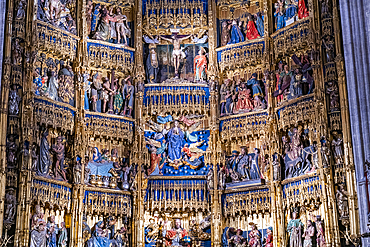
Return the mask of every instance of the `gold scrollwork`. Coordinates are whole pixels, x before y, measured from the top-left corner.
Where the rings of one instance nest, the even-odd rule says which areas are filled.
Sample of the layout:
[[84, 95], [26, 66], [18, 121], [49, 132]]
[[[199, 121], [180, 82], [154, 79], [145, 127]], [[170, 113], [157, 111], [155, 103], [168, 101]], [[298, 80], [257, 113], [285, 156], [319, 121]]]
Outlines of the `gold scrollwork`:
[[37, 45], [38, 49], [55, 55], [60, 58], [68, 58], [72, 60], [75, 58], [77, 49], [77, 43], [80, 38], [68, 32], [57, 28], [49, 24], [40, 21], [36, 21], [36, 35]]
[[231, 70], [245, 67], [246, 66], [254, 66], [263, 61], [263, 58], [265, 54], [264, 47], [264, 41], [255, 41], [251, 42], [249, 41], [244, 44], [243, 43], [239, 43], [230, 47], [222, 48], [217, 49], [217, 53], [221, 53], [221, 59], [219, 62], [219, 66], [221, 73], [225, 70]]
[[309, 48], [310, 44], [314, 43], [313, 36], [312, 26], [312, 22], [310, 18], [306, 18], [296, 22], [294, 25], [286, 27], [271, 35], [274, 45], [274, 51], [275, 59], [281, 56], [293, 54], [295, 51], [304, 49], [305, 48]]
[[133, 122], [128, 120], [124, 118], [112, 117], [104, 117], [99, 115], [95, 116], [90, 115], [85, 118], [85, 129], [86, 133], [90, 136], [102, 136], [120, 139], [125, 139], [132, 143], [134, 130], [133, 129]]
[[89, 66], [98, 68], [109, 69], [114, 69], [118, 72], [128, 73], [132, 71], [134, 63], [131, 54], [127, 49], [123, 48], [118, 48], [116, 47], [90, 43], [89, 48], [88, 57], [89, 55]]

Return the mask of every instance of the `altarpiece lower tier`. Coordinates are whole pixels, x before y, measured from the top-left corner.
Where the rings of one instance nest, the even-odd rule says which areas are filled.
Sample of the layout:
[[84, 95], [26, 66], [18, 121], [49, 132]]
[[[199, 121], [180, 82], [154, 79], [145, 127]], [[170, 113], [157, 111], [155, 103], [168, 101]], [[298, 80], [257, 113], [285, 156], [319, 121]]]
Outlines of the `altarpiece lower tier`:
[[342, 107], [347, 104], [337, 0], [120, 0], [17, 0], [7, 2], [7, 10], [2, 88], [1, 135], [1, 169], [0, 231], [3, 235], [0, 246], [61, 247], [201, 246], [246, 247], [359, 246], [359, 232], [353, 157], [349, 132], [348, 108]]

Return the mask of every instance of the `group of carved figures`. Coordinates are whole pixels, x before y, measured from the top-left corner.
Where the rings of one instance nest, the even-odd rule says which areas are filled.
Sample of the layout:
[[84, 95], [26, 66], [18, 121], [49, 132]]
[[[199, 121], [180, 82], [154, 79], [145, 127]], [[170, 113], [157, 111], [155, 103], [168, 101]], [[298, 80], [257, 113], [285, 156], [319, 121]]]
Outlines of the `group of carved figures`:
[[[75, 14], [76, 3], [75, 1], [57, 0], [39, 0], [38, 2], [37, 17], [39, 20], [47, 22], [57, 27], [70, 32], [73, 34], [77, 35], [76, 23], [74, 18]], [[24, 17], [23, 11], [19, 15]], [[68, 8], [67, 5], [72, 7], [72, 9]]]
[[227, 183], [231, 182], [233, 183], [237, 183], [241, 181], [268, 179], [268, 156], [266, 155], [264, 156], [260, 154], [260, 150], [256, 147], [253, 154], [247, 154], [247, 147], [240, 147], [240, 154], [238, 151], [234, 150], [231, 157], [226, 159], [226, 164], [221, 166], [218, 172], [219, 185], [220, 189], [224, 189]]
[[85, 246], [90, 247], [129, 247], [129, 239], [128, 222], [127, 217], [123, 217], [123, 224], [120, 228], [116, 230], [117, 220], [114, 216], [107, 216], [104, 220], [98, 221], [91, 229], [87, 223], [87, 219], [85, 215], [83, 215], [82, 230], [84, 238], [87, 237], [87, 241], [85, 242]]
[[184, 246], [189, 247], [193, 244], [198, 243], [201, 241], [206, 241], [211, 239], [211, 234], [206, 231], [211, 227], [210, 216], [209, 216], [204, 219], [198, 223], [196, 220], [192, 220], [189, 225], [190, 225], [189, 232], [181, 226], [181, 220], [179, 219], [174, 220], [174, 226], [168, 230], [167, 225], [167, 221], [161, 222], [163, 221], [157, 222], [151, 217], [149, 225], [145, 227], [145, 240], [148, 244], [156, 242], [156, 246], [163, 246]]
[[[285, 165], [285, 178], [290, 178], [314, 172], [319, 167], [318, 162], [318, 150], [316, 140], [311, 144], [309, 137], [309, 133], [308, 129], [303, 131], [301, 127], [297, 128], [293, 128], [289, 133], [289, 139], [286, 135], [282, 137], [282, 154], [275, 153], [272, 162], [274, 173], [274, 180], [281, 180], [280, 167], [281, 163]], [[343, 151], [342, 146], [343, 142], [339, 134], [340, 133], [333, 132], [333, 139], [331, 143], [332, 151], [325, 137], [321, 137], [321, 148], [320, 150], [323, 167], [330, 167], [331, 164], [332, 152], [335, 164], [343, 164]]]
[[289, 66], [281, 61], [278, 63], [278, 68], [275, 72], [276, 80], [276, 87], [273, 96], [276, 97], [277, 103], [279, 104], [286, 100], [294, 99], [304, 95], [312, 93], [314, 88], [314, 81], [312, 75], [312, 69], [310, 60], [307, 55], [302, 55], [299, 57], [293, 54], [292, 59], [296, 65], [293, 66], [289, 70]]
[[225, 79], [220, 89], [220, 115], [222, 116], [231, 114], [235, 114], [264, 109], [267, 107], [268, 100], [267, 99], [267, 86], [261, 81], [257, 79], [257, 73], [253, 73], [250, 79], [245, 82], [241, 79], [234, 81], [230, 79]]
[[[164, 36], [164, 35], [153, 37], [143, 36], [145, 42], [149, 44], [149, 53], [147, 57], [146, 64], [146, 71], [147, 79], [148, 83], [157, 83], [162, 82], [163, 78], [162, 72], [167, 72], [164, 65], [168, 62], [163, 60], [163, 64], [159, 64], [158, 55], [156, 49], [156, 45], [159, 44], [161, 39], [169, 42], [173, 44], [172, 59], [173, 64], [175, 71], [175, 76], [177, 79], [180, 75], [180, 62], [184, 59], [186, 59], [186, 54], [181, 47], [181, 42], [193, 36], [191, 35], [179, 35], [176, 33], [174, 33], [170, 36]], [[203, 46], [199, 46], [198, 55], [194, 59], [194, 77], [193, 81], [202, 83], [206, 81], [207, 77], [207, 60], [206, 51]], [[207, 39], [208, 35], [204, 35], [202, 39], [194, 38], [191, 40], [195, 43], [204, 43]]]
[[68, 243], [68, 233], [64, 222], [59, 223], [61, 224], [56, 224], [55, 220], [55, 216], [50, 216], [47, 223], [45, 222], [44, 218], [44, 214], [41, 212], [40, 205], [36, 205], [35, 210], [36, 211], [31, 220], [30, 244], [30, 247], [66, 247]]
[[257, 225], [252, 222], [248, 223], [251, 227], [251, 231], [249, 231], [248, 236], [248, 240], [243, 234], [243, 230], [239, 229], [232, 228], [227, 228], [223, 235], [223, 238], [224, 246], [233, 247], [273, 247], [273, 231], [272, 227], [268, 227], [266, 231], [267, 233], [262, 240], [262, 237], [261, 232], [257, 229]]
[[[87, 152], [85, 156], [85, 184], [88, 184], [100, 187], [109, 187], [114, 189], [118, 188], [124, 190], [135, 190], [135, 185], [134, 181], [137, 173], [135, 166], [129, 163], [129, 153], [127, 153], [121, 157], [118, 156], [118, 152], [116, 148], [114, 148], [110, 151], [107, 149], [101, 149], [101, 153], [97, 147], [93, 148], [89, 146], [87, 149]], [[95, 167], [97, 163], [99, 167], [107, 167], [107, 171], [111, 176], [107, 176], [99, 174], [93, 174], [90, 168]]]
[[[39, 68], [35, 69], [33, 77], [34, 89], [35, 95], [40, 96], [44, 96], [49, 98], [55, 101], [59, 101], [73, 105], [74, 103], [75, 88], [74, 87], [74, 74], [71, 66], [60, 60], [60, 66], [61, 68], [58, 73], [52, 69], [44, 69], [43, 71]], [[56, 69], [56, 64], [50, 60], [50, 66], [55, 66]]]
[[308, 0], [278, 0], [275, 4], [275, 8], [276, 10], [274, 14], [275, 20], [275, 30], [278, 30], [293, 23], [298, 19], [302, 19], [308, 17], [309, 13], [306, 2]]
[[87, 24], [87, 28], [90, 34], [90, 38], [100, 40], [117, 44], [122, 44], [128, 47], [129, 38], [131, 38], [131, 30], [128, 25], [128, 21], [127, 16], [123, 14], [121, 8], [112, 6], [107, 7], [106, 5], [99, 3], [93, 4], [93, 1], [89, 0], [86, 7]]
[[54, 145], [50, 146], [49, 141], [49, 132], [47, 129], [42, 135], [39, 147], [39, 152], [37, 152], [37, 145], [33, 145], [32, 150], [32, 171], [35, 171], [38, 176], [51, 177], [60, 180], [67, 181], [67, 166], [65, 163], [65, 144], [66, 140], [62, 136], [58, 136]]
[[85, 96], [84, 94], [84, 108], [91, 111], [98, 112], [114, 114], [130, 117], [132, 117], [134, 104], [134, 94], [135, 92], [134, 87], [132, 84], [132, 78], [129, 76], [123, 79], [115, 77], [114, 71], [111, 72], [110, 78], [104, 77], [97, 71], [93, 72], [91, 78], [87, 72], [83, 74]]
[[230, 20], [226, 20], [222, 21], [221, 40], [221, 46], [239, 43], [247, 40], [251, 40], [263, 37], [264, 35], [264, 18], [263, 13], [259, 12], [255, 14], [246, 13], [247, 19], [246, 23], [239, 19]]
[[298, 213], [296, 210], [292, 212], [292, 217], [288, 223], [286, 231], [289, 233], [289, 247], [311, 247], [315, 246], [320, 247], [326, 247], [324, 223], [322, 220], [320, 215], [317, 215], [315, 221], [307, 220], [306, 229], [304, 229], [304, 225], [298, 217]]

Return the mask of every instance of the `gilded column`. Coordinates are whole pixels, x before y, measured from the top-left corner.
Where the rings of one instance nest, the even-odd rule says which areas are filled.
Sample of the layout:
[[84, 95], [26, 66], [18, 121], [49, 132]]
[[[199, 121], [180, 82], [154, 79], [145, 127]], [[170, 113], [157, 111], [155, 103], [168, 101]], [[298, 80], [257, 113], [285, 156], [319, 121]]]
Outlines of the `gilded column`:
[[356, 183], [355, 168], [353, 160], [353, 153], [351, 137], [350, 120], [348, 101], [348, 95], [345, 76], [343, 53], [341, 43], [341, 31], [337, 1], [333, 1], [333, 22], [335, 38], [335, 44], [336, 56], [335, 60], [337, 72], [340, 102], [340, 106], [342, 126], [344, 153], [344, 162], [346, 174], [346, 178], [348, 197], [349, 219], [350, 237], [352, 241], [357, 242], [357, 239], [360, 238], [360, 223], [358, 209], [358, 201], [356, 187]]
[[6, 143], [7, 129], [8, 101], [9, 89], [10, 85], [11, 63], [11, 48], [12, 32], [13, 10], [14, 1], [8, 1], [5, 31], [4, 46], [4, 58], [3, 71], [1, 83], [0, 120], [0, 159], [0, 234], [2, 234], [3, 230], [4, 212], [4, 208], [6, 180]]

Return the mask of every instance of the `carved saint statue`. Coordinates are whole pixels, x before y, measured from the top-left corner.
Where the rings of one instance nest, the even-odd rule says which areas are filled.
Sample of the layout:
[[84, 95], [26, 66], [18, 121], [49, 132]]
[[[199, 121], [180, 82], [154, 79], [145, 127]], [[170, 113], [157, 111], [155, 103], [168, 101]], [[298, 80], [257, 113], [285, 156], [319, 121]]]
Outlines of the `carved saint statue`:
[[264, 237], [263, 244], [264, 242], [264, 247], [273, 247], [273, 229], [272, 227], [268, 227], [266, 231], [267, 232], [267, 236]]
[[315, 225], [316, 223], [316, 229], [317, 233], [316, 235], [317, 247], [326, 247], [325, 232], [324, 226], [324, 222], [321, 219], [321, 215], [317, 215]]
[[214, 178], [213, 169], [211, 168], [208, 172], [206, 178], [207, 182], [207, 186], [208, 190], [213, 190], [214, 186]]
[[345, 218], [349, 216], [348, 198], [348, 194], [344, 187], [344, 184], [340, 184], [338, 190], [337, 188], [336, 196], [338, 208], [340, 218]]
[[289, 244], [290, 242], [290, 247], [302, 247], [302, 238], [301, 240], [303, 228], [304, 226], [300, 219], [297, 219], [297, 211], [293, 211], [292, 214], [292, 218], [289, 222], [287, 227], [287, 231], [290, 233], [290, 237]]
[[5, 208], [4, 221], [8, 223], [12, 223], [14, 222], [16, 206], [16, 193], [14, 189], [12, 188], [10, 188], [6, 190], [5, 199]]
[[48, 136], [49, 134], [47, 129], [43, 134], [41, 139], [40, 146], [40, 152], [38, 165], [37, 170], [37, 174], [41, 176], [47, 176], [49, 173], [49, 169], [51, 161], [50, 156], [50, 148], [48, 140]]
[[195, 82], [202, 82], [206, 80], [207, 76], [207, 59], [205, 55], [206, 53], [205, 49], [202, 47], [200, 47], [199, 53], [200, 54], [196, 56], [194, 60], [194, 68]]
[[102, 5], [100, 12], [100, 22], [98, 22], [97, 29], [93, 37], [93, 38], [98, 40], [109, 41], [111, 37], [110, 38], [111, 34], [110, 29], [111, 29], [110, 24], [110, 22], [115, 22], [117, 21], [116, 17], [112, 17], [109, 12], [105, 5]]
[[[170, 230], [164, 229], [163, 232], [163, 236], [166, 240], [166, 246], [182, 246], [180, 243], [182, 239], [188, 235], [187, 231], [181, 227], [181, 221], [180, 219], [176, 219], [175, 222], [175, 227]], [[166, 225], [167, 221], [166, 223], [165, 221], [165, 227]]]
[[61, 226], [58, 242], [58, 247], [65, 247], [67, 246], [68, 236], [67, 230], [65, 224], [65, 222], [61, 222]]
[[179, 72], [180, 60], [185, 58], [186, 57], [185, 53], [181, 50], [180, 45], [181, 45], [181, 41], [188, 39], [191, 35], [189, 35], [180, 38], [177, 34], [178, 33], [173, 33], [171, 36], [171, 38], [167, 38], [163, 36], [159, 36], [163, 39], [172, 43], [173, 45], [173, 50], [172, 55], [174, 63], [176, 77], [179, 77]]
[[334, 158], [336, 162], [336, 164], [342, 164], [344, 162], [343, 157], [343, 152], [342, 147], [343, 141], [340, 137], [338, 133], [334, 132], [333, 131], [333, 135], [332, 146], [333, 150]]
[[65, 150], [65, 149], [62, 136], [58, 136], [56, 141], [58, 142], [56, 144], [52, 146], [52, 150], [54, 154], [54, 176], [56, 179], [59, 173], [62, 177], [65, 182], [67, 180], [66, 177], [66, 176], [64, 164]]
[[158, 76], [159, 69], [158, 56], [156, 50], [156, 45], [150, 43], [149, 48], [150, 49], [149, 54], [146, 62], [146, 66], [147, 72], [146, 70], [148, 82], [151, 83], [157, 83], [158, 81], [157, 74]]
[[252, 222], [250, 222], [249, 225], [251, 225], [252, 230], [250, 231], [248, 235], [249, 237], [249, 241], [248, 243], [250, 247], [262, 247], [261, 242], [261, 234], [259, 230], [257, 228], [256, 224], [255, 224]]
[[303, 247], [312, 247], [314, 243], [313, 244], [313, 240], [315, 233], [315, 227], [313, 225], [311, 220], [307, 220], [307, 226], [305, 231], [302, 237], [304, 238], [304, 242]]
[[125, 116], [132, 117], [132, 112], [134, 104], [134, 87], [132, 84], [132, 79], [129, 75], [124, 81], [125, 81], [125, 86], [124, 84], [123, 89], [124, 104], [123, 115]]
[[[122, 43], [127, 46], [128, 46], [128, 37], [132, 36], [131, 35], [131, 31], [127, 23], [127, 17], [121, 13], [121, 8], [118, 8], [116, 9], [117, 13], [115, 17], [117, 21], [116, 24], [117, 39], [118, 43]], [[121, 42], [121, 40], [123, 37], [123, 42]]]
[[46, 225], [44, 221], [42, 219], [38, 219], [37, 227], [35, 229], [31, 231], [30, 242], [30, 247], [47, 247], [47, 237], [46, 228], [45, 230]]

